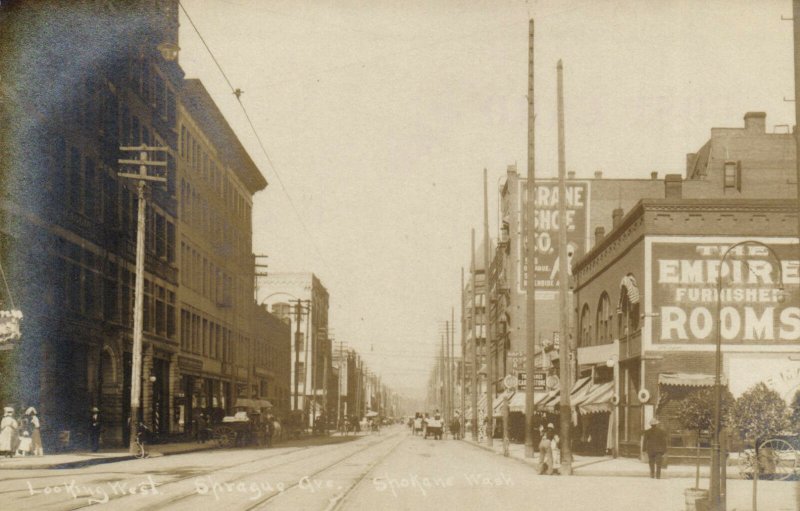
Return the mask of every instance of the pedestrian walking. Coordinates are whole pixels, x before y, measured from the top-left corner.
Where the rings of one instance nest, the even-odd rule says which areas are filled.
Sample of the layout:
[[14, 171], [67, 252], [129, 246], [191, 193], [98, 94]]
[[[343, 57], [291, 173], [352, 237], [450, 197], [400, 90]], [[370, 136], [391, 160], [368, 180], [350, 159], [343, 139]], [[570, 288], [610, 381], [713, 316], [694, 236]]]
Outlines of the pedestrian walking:
[[659, 427], [660, 421], [656, 418], [652, 418], [650, 422], [651, 427], [644, 434], [643, 445], [643, 449], [648, 455], [650, 474], [651, 478], [661, 479], [661, 471], [665, 454], [667, 449], [667, 436], [665, 431]]
[[450, 430], [455, 440], [461, 439], [461, 425], [459, 415], [455, 414], [450, 424]]
[[197, 443], [206, 443], [206, 433], [208, 426], [205, 414], [200, 412], [196, 421], [197, 430], [195, 434]]
[[546, 431], [545, 431], [539, 444], [539, 461], [538, 472], [541, 476], [543, 474], [552, 475], [554, 472], [554, 466], [553, 445], [555, 441], [555, 431], [553, 425], [549, 423]]
[[95, 407], [92, 407], [89, 423], [89, 428], [91, 448], [92, 452], [96, 452], [99, 450], [100, 440], [100, 436], [102, 427], [99, 408]]
[[31, 440], [31, 447], [30, 452], [36, 456], [43, 456], [43, 447], [40, 430], [41, 428], [41, 423], [36, 410], [34, 407], [29, 407], [24, 414], [28, 417], [29, 427], [28, 429]]
[[0, 421], [0, 456], [13, 457], [16, 453], [19, 442], [19, 435], [18, 433], [19, 425], [18, 421], [14, 418], [14, 407], [5, 407], [3, 417]]
[[274, 419], [272, 415], [268, 415], [266, 421], [266, 447], [272, 447], [272, 440], [274, 433]]

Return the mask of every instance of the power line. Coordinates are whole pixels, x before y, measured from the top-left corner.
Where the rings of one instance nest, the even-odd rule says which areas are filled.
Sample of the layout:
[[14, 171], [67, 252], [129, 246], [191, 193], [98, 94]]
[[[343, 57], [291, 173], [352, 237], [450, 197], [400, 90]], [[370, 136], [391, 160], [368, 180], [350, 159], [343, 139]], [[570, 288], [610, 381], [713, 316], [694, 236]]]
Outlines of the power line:
[[252, 121], [250, 116], [241, 99], [242, 90], [234, 87], [209, 46], [202, 35], [183, 4], [179, 2], [181, 9], [201, 41], [232, 92], [236, 97], [236, 99], [243, 112], [263, 154], [276, 177], [291, 207], [322, 263], [331, 271], [331, 267], [323, 256], [316, 242], [314, 237], [303, 220], [277, 169], [268, 153], [262, 140]]

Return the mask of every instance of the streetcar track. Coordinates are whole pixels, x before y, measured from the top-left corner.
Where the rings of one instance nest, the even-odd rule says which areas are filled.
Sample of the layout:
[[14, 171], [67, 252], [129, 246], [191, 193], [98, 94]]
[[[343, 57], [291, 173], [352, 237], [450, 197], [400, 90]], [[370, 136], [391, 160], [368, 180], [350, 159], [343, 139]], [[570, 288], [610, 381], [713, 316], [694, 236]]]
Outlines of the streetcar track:
[[[196, 495], [198, 491], [190, 491], [175, 496], [165, 501], [160, 502], [156, 505], [150, 506], [144, 509], [151, 510], [160, 509]], [[319, 455], [319, 452], [314, 452], [309, 456], [295, 459], [267, 467], [264, 469], [273, 469], [282, 467], [297, 462], [307, 460]], [[225, 484], [233, 484], [253, 474], [248, 472], [244, 475], [236, 477], [226, 482]], [[347, 447], [351, 444], [348, 442], [340, 442], [342, 443], [330, 444], [322, 446], [335, 446], [331, 451], [339, 450], [335, 447]], [[238, 464], [224, 469], [215, 470], [201, 475], [207, 477], [211, 474], [239, 465]], [[365, 446], [365, 449], [377, 444], [372, 443]], [[320, 446], [309, 446], [302, 449], [305, 450], [314, 447]], [[174, 482], [181, 482], [190, 478], [184, 478], [183, 480]], [[69, 511], [74, 511], [82, 508], [75, 508]], [[288, 490], [295, 485], [285, 488]], [[173, 484], [171, 482], [164, 484]], [[292, 452], [300, 452], [298, 450]], [[363, 450], [356, 452], [362, 452]]]
[[346, 499], [351, 493], [375, 468], [378, 465], [382, 462], [400, 446], [403, 443], [404, 439], [392, 447], [392, 448], [370, 464], [364, 472], [339, 496], [334, 498], [325, 511], [338, 511], [344, 503]]
[[[371, 448], [380, 445], [396, 436], [394, 435], [390, 435], [381, 440], [367, 445], [362, 449], [360, 449], [323, 467], [315, 472], [307, 475], [308, 478], [312, 478], [329, 469], [357, 455], [362, 453]], [[299, 481], [287, 487], [282, 491], [272, 493], [260, 500], [245, 508], [245, 511], [251, 511], [259, 507], [277, 497], [285, 494], [292, 489], [299, 487], [300, 481]], [[402, 441], [389, 450], [390, 454]], [[381, 459], [388, 455], [387, 452]]]

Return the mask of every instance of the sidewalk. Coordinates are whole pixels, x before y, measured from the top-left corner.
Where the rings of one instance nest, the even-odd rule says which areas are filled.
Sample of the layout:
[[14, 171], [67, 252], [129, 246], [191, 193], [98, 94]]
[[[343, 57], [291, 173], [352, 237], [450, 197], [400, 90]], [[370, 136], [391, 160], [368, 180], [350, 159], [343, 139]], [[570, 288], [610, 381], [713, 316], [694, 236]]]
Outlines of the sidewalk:
[[[77, 468], [93, 465], [135, 459], [126, 449], [108, 449], [98, 452], [82, 451], [54, 454], [47, 454], [43, 456], [15, 456], [11, 458], [0, 458], [0, 470], [21, 469], [33, 470], [38, 469], [54, 469]], [[181, 442], [177, 443], [171, 443], [148, 445], [147, 449], [150, 457], [155, 457], [193, 452], [217, 448], [216, 442], [207, 442], [203, 444], [192, 442]]]
[[[79, 468], [93, 465], [123, 461], [134, 459], [127, 449], [105, 449], [99, 452], [82, 451], [54, 454], [47, 454], [41, 457], [33, 456], [16, 456], [12, 458], [0, 457], [0, 470], [23, 470]], [[147, 445], [148, 457], [156, 457], [195, 452], [219, 448], [217, 442], [211, 441], [201, 444], [194, 441], [181, 442]], [[284, 447], [304, 442], [323, 440], [327, 437], [338, 437], [343, 435], [337, 432], [326, 435], [305, 435], [293, 440], [286, 440], [276, 443], [273, 447]], [[351, 434], [345, 436], [344, 438], [362, 436], [366, 433]]]
[[[613, 458], [609, 456], [582, 456], [573, 454], [573, 461], [572, 466], [574, 475], [587, 476], [649, 477], [649, 464], [634, 458]], [[662, 478], [694, 478], [696, 471], [695, 465], [669, 465], [668, 468], [662, 469]], [[538, 469], [538, 449], [534, 458], [525, 458], [525, 444], [509, 443], [509, 457]], [[502, 457], [502, 439], [494, 439], [492, 448], [483, 443], [477, 443], [466, 437], [465, 442], [471, 445], [494, 453]], [[728, 479], [739, 479], [740, 475], [734, 467], [728, 467]], [[709, 466], [700, 466], [700, 478], [707, 478], [709, 474]]]

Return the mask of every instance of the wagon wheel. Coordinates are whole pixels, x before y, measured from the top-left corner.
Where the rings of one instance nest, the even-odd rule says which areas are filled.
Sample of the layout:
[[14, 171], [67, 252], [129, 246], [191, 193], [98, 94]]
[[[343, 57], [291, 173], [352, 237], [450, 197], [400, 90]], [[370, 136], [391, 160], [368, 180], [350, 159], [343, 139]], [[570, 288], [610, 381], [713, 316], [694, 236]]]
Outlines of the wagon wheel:
[[219, 446], [223, 448], [228, 447], [232, 447], [236, 438], [236, 434], [232, 427], [225, 426], [221, 426], [214, 429], [214, 436]]
[[769, 479], [778, 480], [785, 480], [794, 475], [798, 460], [796, 451], [791, 444], [784, 440], [780, 439], [771, 439], [764, 442], [760, 445], [758, 457], [759, 459], [759, 477], [764, 476]]

